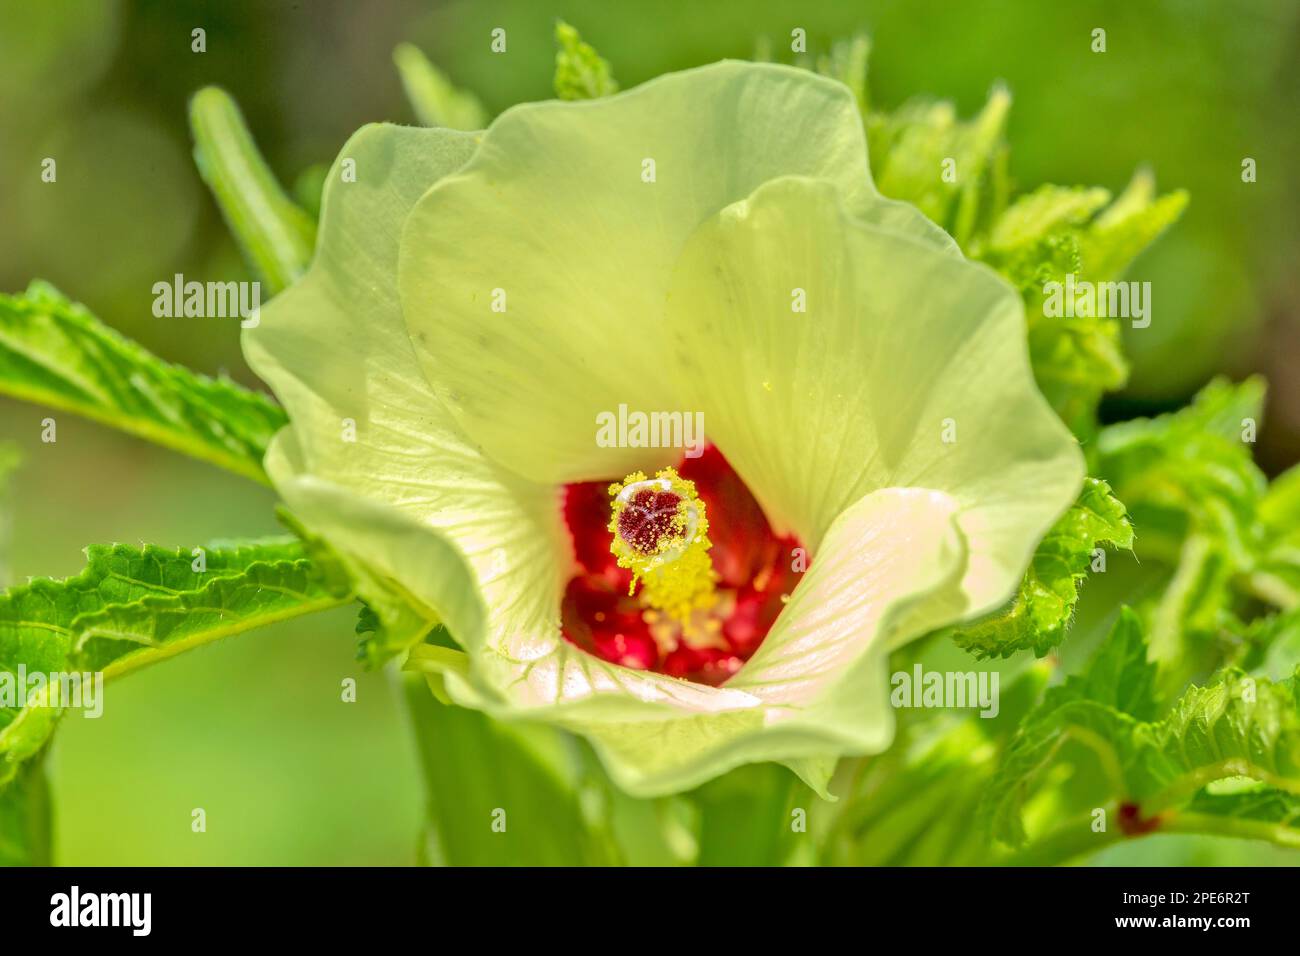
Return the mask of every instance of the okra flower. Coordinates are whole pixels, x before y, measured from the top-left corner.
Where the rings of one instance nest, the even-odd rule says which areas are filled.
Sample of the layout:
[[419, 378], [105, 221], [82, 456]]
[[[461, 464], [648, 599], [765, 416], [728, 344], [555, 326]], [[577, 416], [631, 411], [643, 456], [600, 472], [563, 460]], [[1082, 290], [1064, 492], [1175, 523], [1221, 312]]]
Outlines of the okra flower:
[[[410, 655], [449, 699], [500, 718], [544, 721], [588, 737], [618, 784], [641, 796], [689, 788], [743, 762], [780, 760], [823, 792], [836, 757], [885, 749], [893, 734], [886, 670], [889, 651], [936, 628], [985, 614], [1010, 598], [1040, 537], [1077, 494], [1083, 472], [1079, 448], [1036, 389], [1027, 358], [1021, 301], [993, 272], [965, 260], [948, 237], [911, 207], [881, 198], [870, 180], [861, 117], [846, 87], [802, 71], [766, 64], [724, 63], [664, 77], [605, 100], [515, 106], [480, 134], [380, 125], [363, 128], [344, 147], [326, 188], [316, 259], [307, 275], [264, 309], [261, 326], [244, 331], [247, 358], [285, 405], [293, 423], [274, 440], [265, 465], [298, 519], [345, 557], [365, 598], [443, 621], [460, 650], [420, 644]], [[702, 415], [709, 446], [699, 458], [639, 441], [598, 441], [599, 425], [621, 410]]]

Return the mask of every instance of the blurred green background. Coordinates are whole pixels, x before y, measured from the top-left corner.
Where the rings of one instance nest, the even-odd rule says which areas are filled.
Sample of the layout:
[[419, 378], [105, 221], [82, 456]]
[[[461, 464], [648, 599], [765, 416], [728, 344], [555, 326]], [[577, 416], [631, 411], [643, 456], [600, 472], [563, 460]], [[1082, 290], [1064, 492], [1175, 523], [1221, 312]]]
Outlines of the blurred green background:
[[[1042, 182], [1098, 184], [1117, 192], [1141, 163], [1151, 166], [1162, 189], [1187, 188], [1192, 202], [1182, 221], [1139, 261], [1130, 277], [1151, 280], [1156, 291], [1152, 327], [1129, 335], [1135, 373], [1129, 391], [1107, 405], [1111, 417], [1175, 406], [1215, 371], [1263, 371], [1272, 385], [1269, 413], [1258, 447], [1262, 464], [1276, 472], [1300, 456], [1300, 313], [1297, 309], [1298, 196], [1292, 162], [1300, 142], [1299, 5], [1289, 0], [1074, 3], [948, 0], [664, 2], [493, 0], [417, 3], [124, 0], [0, 1], [0, 289], [16, 292], [35, 276], [47, 279], [131, 337], [170, 360], [256, 384], [240, 358], [236, 320], [154, 318], [151, 285], [180, 271], [189, 280], [244, 278], [245, 269], [191, 161], [185, 102], [196, 88], [214, 82], [233, 92], [274, 169], [289, 185], [312, 164], [329, 161], [355, 127], [370, 121], [414, 122], [390, 59], [394, 45], [409, 39], [494, 111], [551, 94], [554, 18], [568, 19], [611, 63], [624, 88], [669, 70], [750, 54], [765, 35], [779, 55], [795, 26], [806, 29], [811, 53], [859, 29], [872, 35], [872, 106], [888, 109], [919, 93], [953, 99], [964, 116], [977, 111], [994, 80], [1006, 80], [1015, 98], [1009, 133], [1012, 173], [1023, 189]], [[386, 676], [356, 669], [351, 614], [341, 612], [241, 637], [174, 660], [111, 687], [103, 719], [64, 721], [53, 757], [58, 861], [71, 864], [150, 863], [340, 864], [413, 862], [422, 801], [415, 755]], [[0, 438], [23, 446], [26, 463], [15, 477], [9, 569], [14, 576], [74, 574], [89, 541], [183, 544], [275, 532], [270, 492], [125, 437], [60, 416], [57, 445], [38, 441], [43, 410], [0, 400]], [[1124, 862], [1244, 862], [1276, 858], [1249, 846], [1155, 838], [1113, 855]], [[340, 701], [340, 680], [358, 677], [359, 701]], [[489, 32], [507, 29], [507, 54], [489, 52]], [[1257, 160], [1258, 182], [1241, 183], [1242, 158]], [[57, 159], [57, 184], [39, 179], [44, 157]], [[1088, 49], [1095, 27], [1107, 29], [1107, 53]], [[190, 812], [206, 809], [208, 833], [192, 833]], [[205, 29], [207, 52], [191, 52], [191, 30]]]

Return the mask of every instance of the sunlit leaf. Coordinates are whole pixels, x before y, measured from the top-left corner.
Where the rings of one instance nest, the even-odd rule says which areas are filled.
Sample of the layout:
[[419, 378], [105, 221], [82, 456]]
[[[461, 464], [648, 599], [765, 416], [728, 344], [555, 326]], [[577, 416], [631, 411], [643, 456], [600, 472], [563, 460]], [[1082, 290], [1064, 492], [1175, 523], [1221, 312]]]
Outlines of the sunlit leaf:
[[87, 310], [44, 283], [35, 283], [21, 296], [0, 295], [0, 393], [75, 413], [264, 482], [261, 459], [272, 434], [287, 421], [282, 410], [268, 399], [225, 379], [212, 379], [162, 361], [98, 320]]
[[1112, 495], [1106, 482], [1088, 478], [1077, 502], [1056, 523], [1038, 547], [1018, 592], [1007, 608], [969, 626], [954, 629], [952, 636], [960, 646], [982, 657], [1005, 657], [1019, 650], [1032, 650], [1040, 657], [1061, 642], [1068, 628], [1081, 586], [1103, 545], [1126, 549], [1133, 545], [1133, 530], [1122, 503]]
[[[40, 751], [68, 703], [63, 677], [74, 674], [84, 683], [80, 704], [88, 706], [95, 673], [113, 677], [231, 634], [331, 607], [349, 600], [351, 595], [330, 590], [315, 573], [296, 540], [280, 538], [265, 541], [186, 550], [118, 545], [88, 547], [86, 569], [65, 580], [37, 579], [0, 594], [0, 687], [7, 695], [0, 709], [0, 783], [12, 779], [20, 764]], [[39, 684], [24, 683], [24, 675], [43, 675]], [[60, 684], [47, 680], [51, 674], [60, 675]]]

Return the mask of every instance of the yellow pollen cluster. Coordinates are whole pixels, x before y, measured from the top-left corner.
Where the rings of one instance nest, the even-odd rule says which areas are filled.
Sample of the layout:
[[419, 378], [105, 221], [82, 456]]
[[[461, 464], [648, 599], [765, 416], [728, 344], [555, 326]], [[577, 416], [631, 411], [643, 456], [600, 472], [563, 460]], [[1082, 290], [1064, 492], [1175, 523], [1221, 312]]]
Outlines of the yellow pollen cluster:
[[[641, 599], [649, 607], [660, 611], [689, 630], [697, 611], [710, 609], [716, 601], [715, 582], [717, 577], [708, 554], [711, 544], [704, 504], [698, 497], [694, 483], [679, 476], [673, 468], [665, 468], [649, 480], [643, 472], [636, 472], [608, 489], [614, 501], [608, 530], [612, 532], [611, 550], [620, 566], [632, 570], [633, 576], [629, 592], [634, 594], [639, 581], [643, 586]], [[679, 499], [666, 531], [648, 549], [626, 539], [620, 531], [620, 518], [641, 492], [670, 493]]]

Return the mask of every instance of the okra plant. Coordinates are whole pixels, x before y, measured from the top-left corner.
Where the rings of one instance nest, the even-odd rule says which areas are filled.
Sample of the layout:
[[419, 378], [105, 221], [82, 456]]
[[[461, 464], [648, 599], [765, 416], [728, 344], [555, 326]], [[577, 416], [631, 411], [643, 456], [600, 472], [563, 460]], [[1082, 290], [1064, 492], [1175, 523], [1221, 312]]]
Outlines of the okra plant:
[[[948, 103], [919, 98], [886, 112], [868, 97], [866, 39], [853, 38], [812, 59], [715, 63], [621, 90], [610, 65], [567, 24], [558, 25], [554, 101], [516, 105], [495, 118], [409, 44], [394, 59], [421, 127], [378, 123], [357, 130], [305, 200], [281, 188], [228, 94], [199, 89], [189, 107], [196, 163], [258, 282], [157, 284], [157, 315], [239, 315], [244, 356], [273, 395], [166, 363], [42, 281], [0, 300], [0, 391], [52, 411], [86, 417], [274, 488], [285, 533], [267, 540], [214, 540], [188, 549], [92, 543], [80, 575], [19, 583], [0, 596], [0, 850], [8, 864], [49, 861], [43, 760], [65, 711], [106, 683], [210, 641], [342, 605], [357, 607], [358, 656], [397, 675], [427, 776], [429, 816], [419, 858], [438, 864], [1064, 864], [1153, 833], [1226, 835], [1300, 848], [1300, 470], [1268, 482], [1252, 457], [1265, 383], [1213, 381], [1185, 408], [1156, 418], [1101, 424], [1100, 400], [1127, 383], [1121, 326], [1150, 324], [1151, 288], [1127, 276], [1134, 259], [1176, 221], [1188, 200], [1140, 170], [1119, 196], [1091, 186], [1015, 186], [1007, 175], [1009, 91], [995, 86], [979, 115], [961, 121]], [[1100, 575], [1118, 578], [1081, 614]]]

